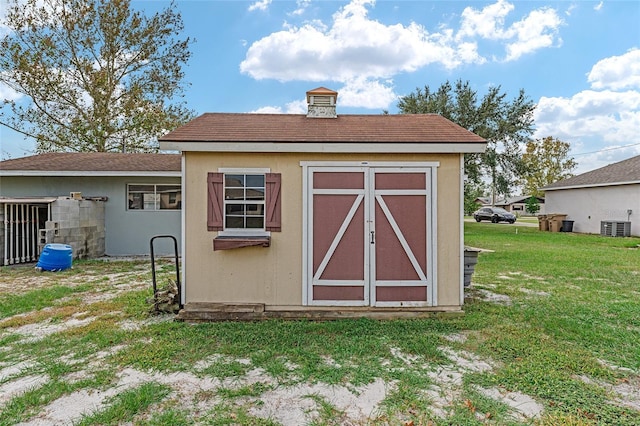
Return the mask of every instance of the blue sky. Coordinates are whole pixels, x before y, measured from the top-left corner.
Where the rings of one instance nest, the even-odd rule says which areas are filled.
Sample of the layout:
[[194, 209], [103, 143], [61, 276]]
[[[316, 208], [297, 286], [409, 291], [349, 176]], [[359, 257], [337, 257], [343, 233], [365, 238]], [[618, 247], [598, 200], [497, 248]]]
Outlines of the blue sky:
[[[178, 0], [177, 5], [185, 24], [184, 35], [195, 39], [186, 72], [188, 106], [198, 112], [260, 112], [305, 113], [305, 91], [322, 86], [338, 91], [338, 114], [397, 112], [397, 98], [428, 84], [434, 90], [446, 81], [468, 80], [481, 97], [490, 86], [500, 85], [509, 98], [516, 96], [520, 88], [537, 104], [535, 137], [552, 136], [571, 143], [578, 174], [640, 153], [640, 1], [382, 1], [378, 0], [328, 1], [299, 0], [295, 1], [234, 1]], [[0, 152], [2, 158], [30, 155], [35, 143], [1, 127]], [[169, 2], [137, 0], [132, 5], [152, 13], [167, 6]]]

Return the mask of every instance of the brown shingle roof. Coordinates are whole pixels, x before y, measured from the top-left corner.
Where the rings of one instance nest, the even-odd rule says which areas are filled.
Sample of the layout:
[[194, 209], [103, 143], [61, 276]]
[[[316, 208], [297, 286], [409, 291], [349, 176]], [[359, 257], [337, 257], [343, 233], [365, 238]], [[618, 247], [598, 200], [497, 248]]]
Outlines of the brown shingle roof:
[[640, 183], [640, 155], [601, 168], [559, 181], [542, 188], [544, 190], [550, 190], [571, 187], [582, 187], [612, 185], [627, 183]]
[[181, 172], [181, 156], [177, 154], [118, 153], [46, 153], [31, 156], [7, 160], [0, 162], [0, 174], [5, 171], [63, 172]]
[[281, 114], [206, 113], [164, 136], [158, 140], [168, 142], [259, 142], [332, 143], [370, 143], [375, 142], [394, 143], [485, 143], [484, 139], [440, 116], [435, 114], [367, 115], [340, 115], [336, 118], [309, 118], [305, 115]]

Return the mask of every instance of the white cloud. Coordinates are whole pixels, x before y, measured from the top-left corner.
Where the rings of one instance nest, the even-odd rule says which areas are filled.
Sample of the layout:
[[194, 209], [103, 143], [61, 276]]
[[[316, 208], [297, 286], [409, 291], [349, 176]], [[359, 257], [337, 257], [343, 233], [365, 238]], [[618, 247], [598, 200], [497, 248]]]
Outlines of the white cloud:
[[307, 110], [307, 106], [306, 99], [294, 101], [286, 104], [285, 108], [277, 106], [267, 106], [256, 109], [258, 110], [251, 111], [251, 113], [266, 114], [306, 114]]
[[640, 154], [640, 144], [638, 144], [638, 133], [640, 129], [640, 49], [631, 49], [625, 54], [602, 59], [595, 64], [586, 78], [591, 85], [591, 90], [584, 90], [568, 98], [562, 97], [542, 97], [539, 101], [534, 116], [537, 127], [535, 137], [553, 136], [570, 143], [579, 165], [578, 174], [590, 170]]
[[307, 9], [310, 5], [311, 4], [311, 0], [297, 0], [296, 3], [297, 8], [292, 12], [291, 11], [291, 15], [302, 15]]
[[596, 63], [588, 74], [587, 79], [590, 82], [593, 89], [607, 89], [619, 90], [629, 88], [633, 88], [640, 89], [640, 49], [635, 48], [620, 56], [615, 56], [603, 59]]
[[[375, 0], [353, 0], [334, 13], [329, 21], [314, 20], [295, 24], [286, 22], [280, 31], [273, 32], [250, 44], [244, 60], [240, 64], [241, 72], [257, 80], [336, 82], [345, 85], [340, 91], [341, 105], [377, 108], [386, 108], [398, 98], [389, 79], [400, 73], [410, 73], [433, 64], [451, 70], [470, 64], [483, 64], [489, 60], [480, 53], [484, 42], [493, 42], [504, 48], [504, 58], [511, 61], [541, 49], [561, 45], [558, 30], [563, 23], [556, 10], [549, 8], [534, 9], [517, 21], [508, 23], [507, 20], [517, 7], [505, 0], [499, 0], [479, 10], [467, 6], [461, 14], [459, 28], [453, 28], [448, 24], [442, 24], [432, 32], [416, 22], [388, 24], [371, 18], [368, 11], [375, 6]], [[309, 6], [309, 0], [298, 0], [296, 10], [300, 13]]]
[[514, 5], [503, 0], [478, 10], [471, 7], [465, 8], [462, 14], [462, 20], [460, 29], [455, 37], [459, 41], [477, 37], [488, 40], [505, 42], [506, 55], [505, 60], [510, 61], [518, 59], [522, 56], [540, 49], [560, 45], [562, 40], [558, 37], [558, 28], [564, 23], [555, 9], [545, 8], [534, 10], [522, 19], [506, 27], [505, 20], [514, 9]]
[[563, 22], [554, 9], [545, 9], [533, 11], [524, 19], [515, 23], [507, 33], [513, 36], [516, 40], [506, 46], [507, 53], [506, 60], [508, 61], [517, 60], [522, 56], [540, 49], [550, 47], [561, 45], [562, 41], [558, 36], [558, 29]]
[[596, 137], [605, 142], [626, 144], [637, 139], [637, 134], [640, 127], [640, 92], [634, 91], [619, 92], [609, 91], [596, 91], [587, 90], [578, 93], [570, 98], [552, 97], [541, 97], [535, 112], [535, 120], [540, 136], [552, 135], [559, 138]]
[[[376, 0], [353, 0], [333, 14], [330, 22], [310, 21], [297, 25], [286, 23], [282, 30], [274, 32], [251, 44], [240, 66], [240, 71], [256, 79], [275, 79], [281, 81], [303, 80], [310, 81], [335, 81], [344, 83], [356, 78], [375, 79], [386, 79], [402, 72], [413, 72], [431, 64], [436, 64], [451, 70], [466, 64], [482, 64], [488, 60], [479, 53], [478, 40], [498, 41], [504, 44], [507, 60], [514, 60], [525, 54], [561, 43], [556, 31], [562, 22], [555, 10], [549, 8], [534, 10], [518, 22], [506, 27], [505, 19], [514, 9], [514, 5], [503, 0], [499, 0], [479, 11], [469, 7], [464, 9], [461, 18], [461, 25], [458, 31], [441, 25], [436, 32], [431, 33], [424, 27], [416, 22], [387, 24], [369, 18], [369, 8], [374, 7]], [[300, 1], [298, 5], [307, 6], [307, 1]]]
[[535, 120], [537, 128], [535, 138], [552, 136], [572, 144], [572, 153], [599, 151], [587, 157], [575, 158], [587, 167], [579, 172], [590, 170], [609, 163], [614, 160], [621, 160], [640, 153], [640, 145], [629, 149], [610, 151], [609, 149], [628, 145], [637, 142], [638, 129], [640, 129], [640, 92], [636, 91], [617, 92], [608, 90], [604, 91], [585, 90], [569, 98], [555, 97], [542, 97], [535, 112]]
[[261, 0], [252, 4], [248, 7], [248, 11], [251, 12], [257, 10], [263, 11], [267, 10], [268, 6], [271, 4], [272, 0]]
[[373, 80], [362, 78], [356, 78], [347, 82], [339, 91], [339, 105], [349, 107], [360, 107], [372, 109], [385, 109], [392, 103], [398, 100], [398, 96], [393, 89], [392, 81], [388, 81], [384, 83], [377, 80]]
[[594, 10], [598, 11], [602, 10], [603, 6], [603, 1], [600, 1], [595, 7], [594, 5]]
[[461, 39], [467, 37], [472, 37], [479, 36], [486, 39], [493, 40], [505, 38], [505, 32], [504, 28], [505, 18], [514, 8], [513, 4], [500, 0], [496, 3], [488, 6], [479, 11], [471, 7], [465, 8], [462, 13], [462, 21], [460, 30], [458, 31], [457, 38]]
[[245, 60], [240, 64], [241, 71], [257, 79], [324, 81], [329, 80], [343, 82], [357, 78], [388, 78], [400, 72], [411, 72], [427, 65], [436, 63], [450, 69], [466, 63], [481, 63], [485, 60], [478, 53], [475, 43], [463, 42], [459, 45], [453, 38], [453, 32], [449, 30], [431, 34], [422, 26], [413, 22], [407, 25], [398, 24], [386, 25], [368, 17], [368, 8], [374, 4], [374, 0], [354, 0], [335, 13], [329, 26], [316, 22], [311, 22], [298, 26], [287, 26], [284, 30], [273, 33], [253, 43], [248, 49]]
[[0, 83], [0, 101], [6, 100], [7, 101], [16, 101], [20, 99], [24, 96], [23, 94], [19, 93], [8, 86], [2, 83]]

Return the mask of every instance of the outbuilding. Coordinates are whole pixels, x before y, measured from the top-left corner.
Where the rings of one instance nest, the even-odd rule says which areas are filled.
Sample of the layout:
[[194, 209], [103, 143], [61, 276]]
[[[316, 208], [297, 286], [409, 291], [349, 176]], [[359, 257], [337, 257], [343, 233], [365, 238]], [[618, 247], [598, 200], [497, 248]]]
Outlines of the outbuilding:
[[439, 312], [461, 312], [463, 301], [463, 240], [462, 207], [464, 154], [483, 152], [487, 141], [438, 115], [336, 115], [338, 93], [322, 87], [307, 92], [308, 111], [307, 115], [206, 113], [161, 138], [160, 149], [182, 152], [183, 248], [183, 306], [178, 318], [191, 321], [270, 318], [313, 318], [418, 316]]

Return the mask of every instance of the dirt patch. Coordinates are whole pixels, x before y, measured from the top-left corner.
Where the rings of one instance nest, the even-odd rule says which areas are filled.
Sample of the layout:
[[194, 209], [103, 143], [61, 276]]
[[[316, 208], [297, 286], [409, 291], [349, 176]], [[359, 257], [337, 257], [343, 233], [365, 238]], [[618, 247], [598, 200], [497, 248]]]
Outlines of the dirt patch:
[[502, 294], [492, 292], [488, 290], [482, 289], [476, 289], [479, 294], [479, 298], [482, 300], [494, 303], [506, 305], [508, 306], [512, 304], [512, 300], [509, 296]]
[[6, 329], [8, 332], [18, 334], [24, 337], [22, 341], [23, 343], [36, 341], [53, 334], [73, 328], [83, 326], [92, 322], [97, 318], [93, 317], [79, 318], [86, 313], [79, 313], [72, 316], [72, 317], [64, 321], [55, 323], [49, 319], [44, 322], [28, 324], [19, 327]]
[[30, 375], [28, 376], [20, 377], [16, 379], [0, 385], [0, 406], [8, 401], [15, 396], [22, 394], [32, 389], [38, 388], [49, 381], [49, 377], [44, 375]]
[[378, 379], [372, 383], [359, 387], [333, 386], [322, 384], [303, 384], [286, 388], [279, 388], [265, 393], [259, 398], [260, 404], [252, 405], [249, 411], [252, 415], [262, 418], [267, 418], [275, 420], [285, 425], [294, 425], [307, 424], [318, 418], [318, 399], [322, 400], [341, 412], [345, 421], [356, 422], [360, 423], [376, 417], [379, 404], [385, 399], [388, 393], [395, 386], [385, 383], [382, 379]]

